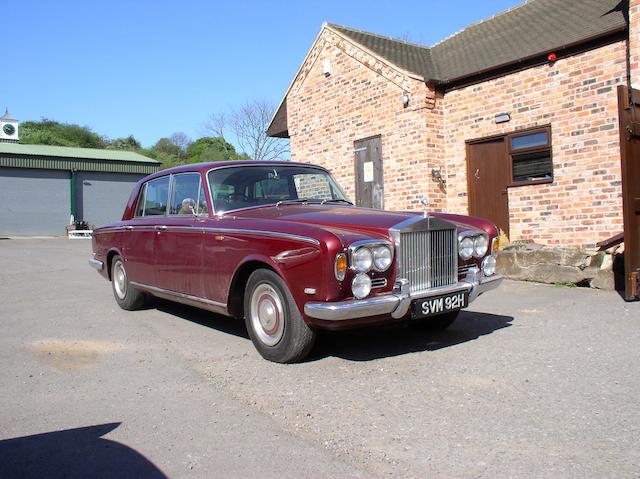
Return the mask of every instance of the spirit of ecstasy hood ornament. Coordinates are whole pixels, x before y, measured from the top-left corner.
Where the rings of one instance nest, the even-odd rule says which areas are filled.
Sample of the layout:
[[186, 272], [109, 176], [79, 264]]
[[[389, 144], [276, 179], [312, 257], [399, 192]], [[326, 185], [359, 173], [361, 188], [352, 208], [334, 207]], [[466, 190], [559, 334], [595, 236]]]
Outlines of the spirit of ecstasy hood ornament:
[[424, 206], [425, 210], [423, 214], [425, 218], [428, 218], [429, 212], [428, 214], [429, 199], [426, 197], [424, 197], [420, 199], [420, 203]]

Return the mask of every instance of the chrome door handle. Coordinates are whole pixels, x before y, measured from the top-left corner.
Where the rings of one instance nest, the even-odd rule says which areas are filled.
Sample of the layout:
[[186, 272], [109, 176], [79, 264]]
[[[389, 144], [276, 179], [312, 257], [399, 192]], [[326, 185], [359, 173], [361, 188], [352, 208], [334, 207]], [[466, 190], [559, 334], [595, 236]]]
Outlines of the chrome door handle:
[[155, 228], [157, 230], [162, 231], [167, 229], [167, 226], [163, 225], [156, 225]]
[[133, 230], [133, 226], [128, 225], [124, 227], [126, 228], [124, 229], [129, 230]]
[[479, 169], [476, 169], [476, 171], [474, 175], [476, 179], [480, 179], [479, 173]]

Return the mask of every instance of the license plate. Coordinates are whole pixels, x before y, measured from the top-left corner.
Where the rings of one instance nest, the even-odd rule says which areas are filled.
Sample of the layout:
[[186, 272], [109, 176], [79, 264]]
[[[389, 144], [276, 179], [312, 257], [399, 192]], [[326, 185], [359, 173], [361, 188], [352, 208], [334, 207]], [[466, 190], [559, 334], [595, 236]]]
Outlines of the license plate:
[[457, 292], [440, 296], [415, 300], [413, 303], [413, 316], [416, 318], [423, 318], [459, 310], [468, 306], [468, 292]]

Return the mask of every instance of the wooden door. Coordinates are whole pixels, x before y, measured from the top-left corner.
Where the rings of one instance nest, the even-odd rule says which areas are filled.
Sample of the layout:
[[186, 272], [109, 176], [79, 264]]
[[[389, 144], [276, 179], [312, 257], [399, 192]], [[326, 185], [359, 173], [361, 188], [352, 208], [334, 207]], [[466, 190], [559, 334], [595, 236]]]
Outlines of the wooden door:
[[355, 161], [355, 173], [356, 205], [364, 207], [382, 209], [384, 208], [384, 186], [381, 141], [381, 136], [376, 136], [370, 138], [359, 140], [354, 142]]
[[468, 145], [468, 186], [469, 214], [488, 219], [496, 224], [505, 235], [509, 237], [509, 212], [507, 188], [511, 182], [507, 151], [504, 138], [498, 138]]
[[623, 207], [624, 224], [625, 264], [625, 300], [630, 301], [640, 299], [640, 91], [633, 89], [629, 90], [626, 86], [618, 86], [622, 179]]

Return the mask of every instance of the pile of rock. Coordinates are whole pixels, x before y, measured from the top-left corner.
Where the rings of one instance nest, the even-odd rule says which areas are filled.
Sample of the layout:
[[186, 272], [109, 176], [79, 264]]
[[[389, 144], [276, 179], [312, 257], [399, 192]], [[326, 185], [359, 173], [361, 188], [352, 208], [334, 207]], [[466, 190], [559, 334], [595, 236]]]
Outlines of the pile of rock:
[[514, 243], [500, 251], [497, 260], [498, 272], [504, 276], [511, 279], [544, 283], [583, 286], [614, 291], [616, 285], [616, 281], [614, 264], [619, 265], [623, 246], [618, 246], [606, 251], [545, 246], [533, 243]]

